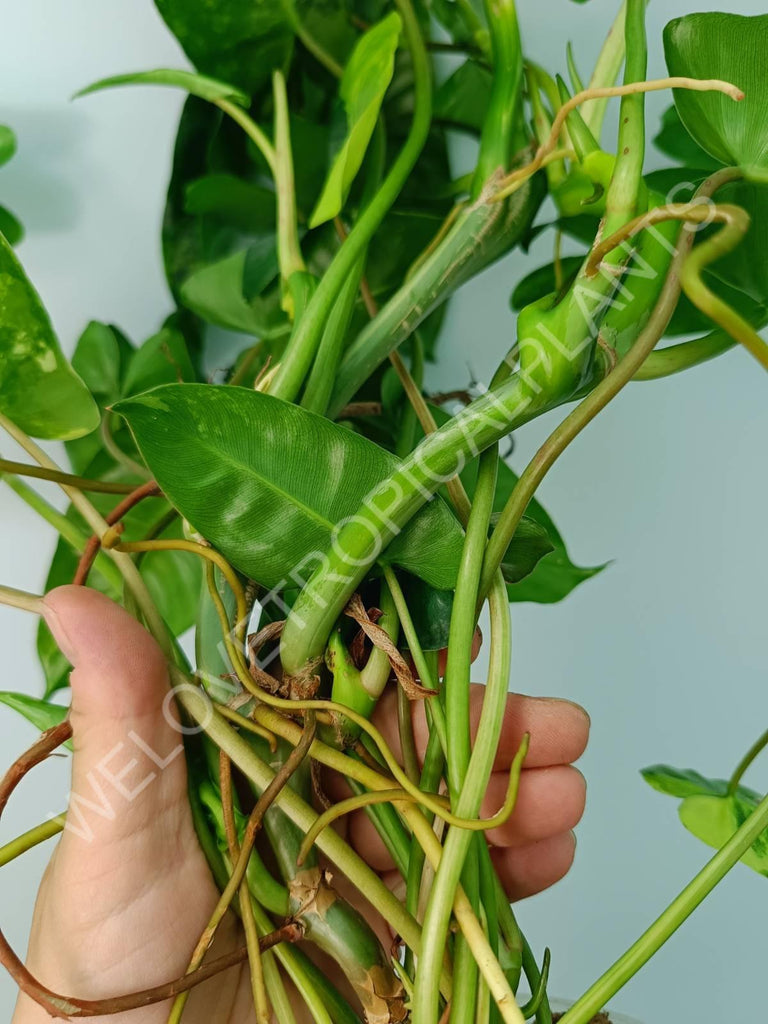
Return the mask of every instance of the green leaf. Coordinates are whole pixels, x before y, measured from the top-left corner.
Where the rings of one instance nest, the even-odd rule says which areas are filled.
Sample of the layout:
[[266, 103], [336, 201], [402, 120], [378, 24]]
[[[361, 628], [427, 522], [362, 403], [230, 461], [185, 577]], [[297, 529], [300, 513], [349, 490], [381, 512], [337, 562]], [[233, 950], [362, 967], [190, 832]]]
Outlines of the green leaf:
[[19, 713], [41, 732], [58, 725], [67, 717], [68, 708], [22, 694], [10, 692], [0, 692], [0, 704], [4, 704]]
[[11, 246], [16, 246], [23, 239], [24, 233], [24, 229], [21, 223], [11, 211], [4, 207], [0, 206], [0, 231]]
[[746, 295], [762, 306], [768, 306], [768, 184], [754, 184], [742, 181], [728, 184], [717, 191], [717, 202], [736, 204], [744, 208], [750, 217], [750, 225], [745, 237], [731, 253], [710, 266], [709, 271], [717, 278]]
[[765, 112], [768, 107], [768, 77], [765, 72], [765, 56], [768, 51], [768, 14], [749, 17], [718, 12], [689, 14], [672, 21], [664, 29], [664, 50], [670, 75], [698, 78], [717, 78], [734, 84], [744, 92], [745, 98], [739, 103], [718, 92], [695, 92], [691, 90], [675, 90], [674, 98], [681, 120], [694, 140], [710, 155], [723, 164], [760, 168], [768, 168], [768, 134], [765, 130]]
[[4, 125], [0, 125], [0, 166], [2, 166], [10, 160], [15, 154], [17, 147], [17, 143], [15, 134], [11, 128]]
[[283, 3], [273, 0], [184, 0], [155, 0], [156, 7], [194, 65], [204, 73], [235, 82], [247, 91], [253, 91], [268, 78], [273, 68], [282, 66], [290, 53], [292, 37]]
[[482, 129], [490, 100], [492, 81], [492, 73], [474, 60], [467, 60], [443, 82], [436, 91], [434, 103], [434, 117], [449, 124], [479, 133]]
[[677, 797], [684, 798], [695, 795], [708, 795], [723, 796], [727, 791], [728, 783], [724, 780], [706, 778], [694, 770], [686, 769], [681, 770], [667, 765], [659, 764], [642, 769], [641, 774], [651, 787], [664, 794]]
[[79, 374], [94, 396], [105, 398], [108, 402], [117, 398], [120, 392], [124, 357], [117, 334], [109, 325], [96, 321], [90, 321], [78, 341], [72, 360], [73, 369]]
[[[308, 560], [314, 560], [330, 546], [334, 525], [356, 512], [363, 497], [398, 465], [395, 457], [361, 436], [330, 421], [265, 394], [235, 387], [204, 385], [167, 385], [144, 395], [118, 403], [115, 409], [127, 419], [141, 452], [162, 489], [182, 515], [240, 570], [270, 589], [285, 583], [296, 569], [309, 573]], [[382, 556], [439, 588], [454, 586], [462, 547], [462, 530], [442, 501], [432, 501], [387, 548]]]
[[47, 313], [5, 237], [0, 234], [0, 410], [28, 434], [44, 439], [67, 439], [81, 436], [93, 430], [99, 423], [98, 409], [82, 380], [76, 375], [63, 356]]
[[175, 69], [157, 69], [146, 71], [122, 74], [101, 79], [75, 93], [75, 98], [80, 97], [110, 88], [126, 85], [160, 85], [180, 88], [195, 96], [212, 103], [226, 100], [247, 108], [250, 104], [250, 96], [228, 83], [193, 72]]
[[260, 337], [273, 337], [288, 331], [288, 322], [280, 307], [280, 300], [276, 289], [275, 296], [251, 303], [246, 300], [243, 291], [247, 250], [242, 250], [197, 271], [185, 280], [181, 287], [181, 299], [187, 307], [208, 322], [235, 331], [240, 331]]
[[196, 375], [184, 338], [180, 331], [170, 327], [165, 327], [151, 337], [134, 353], [126, 371], [121, 390], [123, 397], [139, 393], [160, 384], [178, 381], [195, 381]]
[[[510, 301], [511, 309], [518, 311], [549, 294], [553, 293], [556, 289], [555, 265], [551, 263], [534, 270], [520, 280], [513, 291]], [[566, 256], [561, 259], [562, 286], [566, 288], [576, 275], [585, 258], [581, 256]]]
[[[507, 590], [510, 602], [556, 603], [568, 596], [575, 587], [601, 572], [605, 565], [584, 568], [574, 564], [570, 558], [564, 541], [552, 519], [540, 503], [534, 497], [526, 509], [526, 518], [544, 529], [552, 549], [538, 560], [530, 573], [518, 582], [508, 582]], [[496, 492], [494, 497], [493, 514], [499, 516], [518, 481], [518, 475], [501, 459], [498, 468]], [[478, 460], [471, 460], [461, 474], [461, 479], [470, 498], [474, 495], [477, 477]], [[439, 427], [450, 418], [444, 410], [430, 406]]]
[[[685, 798], [679, 808], [680, 819], [687, 830], [709, 846], [718, 849], [723, 847], [754, 810], [760, 799], [756, 794], [747, 799], [740, 793], [730, 796], [694, 795]], [[768, 829], [764, 829], [740, 861], [761, 875], [768, 876]]]
[[[677, 109], [674, 105], [667, 108], [662, 115], [661, 128], [653, 140], [655, 146], [664, 154], [681, 163], [687, 168], [710, 171], [717, 170], [722, 164], [704, 151], [690, 134], [681, 120]], [[666, 192], [665, 188], [658, 191]]]
[[547, 530], [533, 519], [523, 517], [504, 556], [501, 567], [505, 581], [509, 584], [516, 584], [530, 575], [544, 556], [555, 550], [554, 545], [550, 539]]
[[[437, 589], [414, 577], [406, 577], [402, 582], [408, 605], [420, 643], [425, 650], [440, 650], [448, 645], [450, 625], [454, 594], [452, 590]], [[554, 549], [545, 528], [524, 516], [506, 553], [501, 569], [507, 583], [517, 583], [529, 575], [544, 556]]]
[[229, 173], [218, 173], [204, 176], [188, 184], [185, 193], [185, 209], [187, 213], [198, 215], [213, 215], [243, 231], [255, 233], [274, 231], [276, 216], [276, 203], [275, 192]]
[[334, 218], [342, 209], [350, 187], [361, 165], [376, 124], [384, 97], [394, 72], [394, 56], [397, 48], [401, 25], [399, 14], [393, 12], [366, 32], [357, 43], [345, 68], [338, 93], [346, 111], [347, 125], [346, 137], [334, 159], [323, 189], [309, 222], [311, 229]]

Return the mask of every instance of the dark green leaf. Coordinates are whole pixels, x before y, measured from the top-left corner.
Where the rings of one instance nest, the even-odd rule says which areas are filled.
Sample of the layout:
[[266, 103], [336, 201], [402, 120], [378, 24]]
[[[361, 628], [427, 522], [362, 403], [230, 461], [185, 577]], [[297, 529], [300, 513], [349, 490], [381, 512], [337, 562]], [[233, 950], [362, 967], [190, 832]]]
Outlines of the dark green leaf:
[[11, 246], [17, 246], [24, 236], [24, 229], [22, 224], [11, 211], [4, 207], [0, 206], [0, 231]]
[[323, 190], [310, 219], [310, 227], [315, 227], [334, 218], [342, 209], [353, 180], [361, 166], [377, 120], [386, 91], [392, 79], [394, 68], [394, 55], [397, 48], [401, 26], [400, 16], [394, 11], [366, 32], [358, 41], [345, 67], [339, 90], [347, 117], [347, 135], [331, 165]]
[[181, 299], [187, 307], [208, 322], [231, 330], [240, 331], [260, 337], [271, 337], [288, 332], [287, 320], [280, 307], [279, 295], [276, 289], [273, 297], [249, 303], [243, 293], [247, 251], [243, 250], [194, 272], [181, 286]]
[[0, 234], [0, 409], [23, 430], [37, 437], [51, 439], [67, 439], [81, 436], [93, 430], [99, 423], [98, 409], [87, 389], [63, 356], [46, 311], [5, 237]]
[[41, 732], [58, 725], [67, 717], [68, 708], [22, 694], [10, 692], [0, 692], [0, 704], [4, 704], [19, 713]]
[[[264, 394], [234, 387], [203, 385], [169, 385], [118, 404], [117, 409], [128, 420], [143, 456], [158, 482], [178, 510], [239, 569], [269, 588], [280, 585], [306, 560], [329, 548], [334, 525], [357, 510], [363, 497], [397, 465], [397, 459], [368, 440], [328, 420]], [[442, 501], [434, 501], [425, 507], [386, 550], [385, 557], [439, 588], [454, 585], [462, 544], [462, 530]]]
[[434, 116], [452, 126], [468, 129], [479, 133], [482, 129], [490, 99], [492, 80], [492, 75], [490, 71], [473, 60], [467, 60], [437, 89], [434, 104]]
[[8, 126], [0, 125], [0, 167], [8, 162], [14, 155], [16, 151], [17, 145], [15, 133]]
[[80, 336], [72, 360], [72, 366], [85, 382], [93, 395], [111, 401], [117, 398], [120, 393], [125, 356], [116, 333], [109, 325], [96, 321], [91, 321]]
[[279, 265], [275, 233], [268, 235], [262, 235], [253, 242], [246, 251], [243, 269], [242, 286], [243, 295], [246, 301], [251, 303], [258, 298], [271, 283], [275, 281], [279, 272]]
[[505, 554], [501, 567], [505, 581], [509, 584], [516, 584], [530, 575], [544, 556], [555, 550], [554, 545], [550, 540], [546, 529], [534, 520], [523, 517]]
[[[709, 171], [718, 169], [722, 164], [703, 150], [689, 133], [681, 121], [676, 107], [673, 105], [666, 109], [662, 116], [661, 128], [653, 140], [655, 146], [664, 154], [680, 162], [687, 168]], [[666, 193], [666, 188], [658, 190]]]
[[723, 164], [763, 168], [768, 167], [768, 134], [765, 129], [765, 112], [768, 107], [768, 77], [765, 72], [766, 53], [768, 49], [768, 14], [751, 17], [719, 12], [689, 14], [672, 21], [664, 29], [664, 46], [667, 65], [671, 75], [698, 78], [716, 78], [734, 84], [744, 92], [745, 98], [739, 103], [721, 93], [675, 89], [675, 103], [683, 123], [692, 137], [708, 153]]
[[768, 306], [768, 184], [753, 184], [746, 182], [733, 182], [718, 189], [717, 202], [736, 204], [744, 208], [750, 216], [750, 224], [747, 234], [733, 251], [710, 266], [711, 273], [733, 288], [744, 293], [761, 306]]
[[[556, 290], [555, 264], [551, 263], [534, 270], [519, 281], [512, 294], [510, 301], [511, 308], [517, 311], [551, 293]], [[566, 256], [561, 259], [562, 286], [567, 287], [575, 276], [585, 257], [581, 256]]]
[[641, 774], [651, 787], [667, 795], [683, 798], [694, 795], [708, 795], [723, 796], [727, 791], [728, 781], [717, 779], [710, 779], [693, 770], [687, 769], [682, 770], [666, 765], [658, 764], [642, 769]]
[[185, 200], [186, 212], [195, 215], [214, 215], [242, 231], [251, 233], [274, 232], [276, 213], [276, 199], [273, 191], [229, 173], [207, 175], [192, 182], [186, 187]]
[[189, 355], [184, 337], [179, 331], [169, 327], [165, 327], [151, 337], [134, 353], [126, 371], [121, 390], [123, 396], [129, 396], [146, 390], [160, 384], [181, 381], [190, 382], [196, 380], [196, 374]]
[[192, 62], [200, 71], [237, 84], [248, 91], [253, 91], [268, 78], [273, 68], [282, 67], [291, 50], [292, 35], [283, 3], [273, 0], [203, 0], [155, 0], [158, 10]]
[[175, 69], [158, 69], [146, 71], [122, 74], [102, 79], [80, 90], [75, 96], [80, 97], [105, 89], [127, 85], [160, 85], [180, 88], [195, 96], [212, 103], [226, 100], [247, 108], [250, 103], [250, 96], [228, 83], [193, 72]]
[[[404, 591], [420, 643], [425, 650], [437, 650], [447, 647], [454, 594], [452, 590], [442, 590], [431, 587], [425, 582], [414, 577], [406, 576], [403, 582]], [[554, 549], [546, 530], [532, 520], [524, 517], [505, 555], [502, 572], [507, 583], [517, 583], [533, 572], [539, 561]]]
[[454, 43], [463, 44], [477, 45], [478, 41], [477, 36], [478, 26], [480, 25], [479, 18], [473, 16], [469, 13], [474, 5], [470, 2], [466, 4], [459, 3], [454, 0], [430, 0], [429, 9], [439, 23], [448, 31]]
[[[599, 573], [605, 566], [583, 568], [576, 565], [570, 559], [565, 543], [550, 516], [537, 500], [533, 498], [526, 510], [526, 518], [537, 524], [545, 530], [552, 550], [540, 558], [529, 575], [515, 583], [509, 583], [507, 588], [510, 601], [515, 602], [555, 603], [566, 597], [575, 587]], [[498, 468], [496, 493], [494, 499], [493, 514], [498, 515], [503, 509], [518, 480], [518, 475], [501, 459]], [[461, 479], [470, 498], [474, 495], [477, 477], [477, 460], [470, 461], [461, 474]], [[442, 409], [431, 407], [438, 425], [445, 423], [449, 417]]]

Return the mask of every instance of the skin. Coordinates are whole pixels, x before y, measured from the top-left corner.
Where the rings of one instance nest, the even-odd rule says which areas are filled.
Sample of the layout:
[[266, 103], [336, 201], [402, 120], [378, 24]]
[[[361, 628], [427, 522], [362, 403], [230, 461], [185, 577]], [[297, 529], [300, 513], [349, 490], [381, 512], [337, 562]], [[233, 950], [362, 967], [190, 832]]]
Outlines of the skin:
[[[152, 638], [125, 611], [94, 590], [65, 586], [46, 595], [44, 615], [61, 649], [74, 666], [71, 678], [74, 745], [72, 792], [81, 798], [80, 813], [70, 803], [70, 820], [78, 819], [80, 834], [64, 831], [48, 867], [37, 898], [27, 960], [30, 970], [53, 989], [82, 998], [100, 998], [161, 984], [184, 973], [191, 951], [219, 896], [195, 836], [188, 807], [184, 758], [177, 755], [161, 770], [156, 761], [172, 754], [180, 738], [167, 707], [168, 681], [163, 657]], [[571, 765], [586, 747], [590, 720], [584, 711], [570, 702], [509, 695], [501, 745], [483, 813], [494, 813], [503, 799], [507, 768], [524, 732], [531, 733], [530, 751], [522, 777], [518, 807], [508, 823], [491, 833], [492, 855], [511, 899], [520, 899], [553, 885], [571, 866], [576, 845], [572, 830], [582, 815], [585, 796], [584, 777]], [[252, 1019], [247, 968], [228, 971], [195, 990], [184, 1013], [185, 1024], [248, 1024]], [[400, 884], [387, 854], [363, 812], [346, 823], [349, 841], [395, 889]], [[169, 1003], [129, 1013], [91, 1019], [130, 1024], [166, 1024]], [[397, 751], [395, 694], [386, 693], [377, 712], [377, 723]], [[12, 1024], [43, 1024], [50, 1019], [43, 1009], [21, 995]], [[240, 942], [234, 917], [223, 923], [213, 951], [220, 954]], [[414, 728], [420, 751], [427, 737], [423, 709], [414, 707]], [[327, 777], [325, 785], [331, 796], [341, 797], [346, 789], [339, 778]], [[481, 686], [472, 694], [475, 721], [482, 701]], [[377, 921], [378, 931], [387, 936], [385, 923]]]

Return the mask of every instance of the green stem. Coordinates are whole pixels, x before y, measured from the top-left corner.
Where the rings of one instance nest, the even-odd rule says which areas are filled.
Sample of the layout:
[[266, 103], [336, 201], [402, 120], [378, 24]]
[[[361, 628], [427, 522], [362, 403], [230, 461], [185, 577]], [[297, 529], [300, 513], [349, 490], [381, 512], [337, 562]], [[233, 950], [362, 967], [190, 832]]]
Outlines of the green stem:
[[[19, 479], [6, 474], [3, 478], [6, 484], [31, 508], [53, 527], [79, 555], [85, 549], [88, 539], [69, 518], [51, 505], [32, 488]], [[119, 570], [103, 553], [99, 553], [94, 563], [95, 567], [106, 581], [118, 592], [122, 591], [123, 577]]]
[[738, 343], [725, 330], [717, 330], [697, 339], [672, 345], [651, 353], [635, 375], [633, 381], [646, 381], [660, 379], [684, 371], [714, 358], [730, 350]]
[[[637, 212], [638, 198], [644, 186], [642, 176], [645, 146], [644, 92], [622, 96], [619, 115], [620, 121], [616, 165], [606, 197], [606, 209], [603, 231], [605, 238], [620, 227]], [[625, 40], [626, 58], [624, 84], [628, 85], [645, 80], [647, 67], [647, 46], [645, 28], [645, 14], [646, 0], [626, 0]]]
[[[206, 732], [219, 748], [224, 751], [257, 788], [265, 789], [276, 775], [269, 766], [256, 755], [246, 740], [233, 730], [200, 690], [190, 684], [187, 678], [173, 666], [169, 666], [173, 680], [177, 699], [194, 720], [204, 726]], [[418, 949], [421, 939], [420, 928], [378, 876], [366, 864], [333, 830], [327, 830], [318, 840], [318, 846], [365, 896], [371, 904], [389, 921], [404, 941]], [[289, 787], [280, 792], [276, 802], [300, 831], [307, 832], [317, 816], [310, 806]]]
[[[281, 640], [282, 665], [289, 675], [297, 675], [307, 662], [321, 655], [334, 624], [352, 594], [382, 550], [415, 514], [440, 485], [457, 474], [467, 461], [545, 408], [559, 404], [552, 394], [539, 387], [534, 391], [519, 374], [508, 379], [496, 389], [481, 396], [423, 441], [392, 475], [371, 491], [354, 517], [344, 525], [327, 557], [327, 564], [315, 572], [300, 594], [288, 619]], [[575, 390], [576, 380], [557, 381], [558, 400], [565, 400]], [[573, 362], [572, 369], [577, 371], [578, 363]]]
[[397, 0], [412, 61], [414, 78], [414, 114], [408, 138], [374, 198], [363, 211], [323, 277], [298, 330], [292, 336], [270, 389], [271, 394], [287, 400], [295, 400], [315, 356], [325, 323], [342, 286], [402, 189], [426, 141], [431, 119], [431, 76], [429, 60], [421, 35], [421, 30], [410, 0]]
[[330, 417], [334, 419], [381, 363], [407, 339], [432, 310], [439, 305], [488, 258], [488, 252], [505, 223], [503, 204], [489, 201], [489, 197], [482, 197], [460, 212], [449, 232], [418, 266], [395, 294], [363, 329], [346, 351], [340, 365], [328, 411]]
[[294, 273], [304, 273], [306, 269], [299, 244], [296, 204], [296, 199], [288, 104], [285, 79], [281, 71], [275, 70], [273, 75], [275, 154], [275, 181], [277, 200], [277, 246], [281, 278], [285, 289]]
[[561, 1024], [587, 1024], [592, 1018], [638, 971], [661, 947], [683, 923], [750, 848], [768, 825], [768, 797], [765, 797], [723, 847], [685, 888], [650, 927], [561, 1018]]
[[[116, 551], [109, 550], [108, 555], [117, 566], [140, 607], [148, 628], [168, 657], [173, 659], [173, 651], [167, 629], [141, 576], [129, 555]], [[86, 521], [89, 527], [101, 538], [110, 528], [93, 504], [77, 489], [64, 484], [58, 484]], [[45, 468], [59, 471], [59, 467], [48, 457], [44, 451], [10, 420], [0, 412], [0, 425], [37, 463]]]
[[0, 867], [4, 866], [23, 854], [49, 839], [61, 833], [64, 827], [65, 812], [58, 816], [42, 823], [24, 833], [0, 848]]
[[15, 474], [19, 476], [45, 480], [57, 483], [64, 483], [83, 491], [110, 494], [130, 494], [135, 489], [135, 485], [91, 479], [63, 472], [43, 468], [0, 458], [0, 474]]
[[[509, 609], [505, 584], [498, 573], [490, 595], [493, 641], [491, 645], [488, 681], [475, 743], [455, 810], [465, 817], [477, 815], [488, 784], [500, 735], [509, 679], [511, 654], [511, 635]], [[422, 930], [422, 947], [416, 975], [413, 1002], [413, 1012], [415, 1024], [434, 1024], [438, 1015], [438, 979], [447, 937], [452, 904], [472, 836], [467, 830], [450, 828], [430, 892]], [[507, 994], [493, 993], [500, 1008], [507, 1013], [506, 1019], [524, 1019], [514, 1012], [515, 1000], [509, 989]], [[518, 779], [526, 747], [524, 743], [515, 758], [512, 771]]]
[[744, 775], [752, 763], [768, 745], [768, 729], [756, 741], [744, 756], [733, 773], [729, 781], [728, 788], [728, 794], [731, 795], [735, 794]]
[[363, 268], [362, 259], [351, 269], [332, 308], [325, 324], [317, 355], [312, 367], [300, 404], [305, 408], [320, 415], [325, 415], [330, 400], [339, 363], [357, 298]]
[[491, 36], [493, 67], [493, 81], [488, 108], [484, 121], [477, 164], [471, 190], [471, 199], [476, 200], [491, 177], [497, 172], [507, 170], [511, 154], [515, 128], [520, 119], [523, 74], [522, 48], [514, 0], [486, 0], [484, 5]]
[[12, 607], [38, 615], [42, 614], [42, 604], [43, 600], [42, 596], [30, 593], [16, 588], [0, 585], [0, 605]]
[[[534, 955], [527, 940], [523, 936], [523, 951], [522, 956], [523, 966], [532, 995], [531, 1006], [536, 999], [535, 1009], [531, 1009], [530, 1013], [525, 1013], [526, 1017], [535, 1013], [536, 1017], [536, 1024], [552, 1024], [552, 1015], [546, 990], [546, 983], [547, 979], [544, 975], [544, 970], [540, 971]], [[549, 959], [547, 955], [548, 950], [545, 954], [544, 963], [548, 973]]]

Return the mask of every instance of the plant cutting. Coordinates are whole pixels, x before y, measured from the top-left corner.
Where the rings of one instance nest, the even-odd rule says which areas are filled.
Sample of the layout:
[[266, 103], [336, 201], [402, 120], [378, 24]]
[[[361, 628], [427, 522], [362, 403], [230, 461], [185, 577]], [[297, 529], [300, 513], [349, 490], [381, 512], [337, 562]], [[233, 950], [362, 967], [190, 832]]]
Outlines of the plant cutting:
[[[569, 445], [627, 385], [646, 387], [743, 346], [759, 371], [768, 369], [767, 131], [766, 17], [695, 13], [669, 21], [662, 40], [646, 39], [645, 0], [624, 0], [588, 78], [569, 46], [561, 68], [543, 68], [521, 37], [514, 0], [254, 4], [156, 0], [158, 10], [189, 58], [189, 69], [141, 69], [84, 85], [77, 102], [109, 103], [109, 89], [136, 86], [185, 90], [161, 235], [173, 310], [152, 337], [137, 346], [115, 325], [91, 321], [68, 360], [15, 250], [23, 228], [0, 209], [0, 427], [24, 456], [0, 461], [3, 480], [58, 539], [43, 594], [0, 586], [0, 604], [41, 616], [36, 646], [46, 682], [41, 696], [3, 691], [0, 700], [42, 731], [0, 782], [0, 814], [29, 771], [64, 745], [75, 748], [70, 808], [0, 847], [0, 866], [61, 833], [26, 966], [0, 933], [0, 960], [22, 990], [17, 1019], [189, 1020], [441, 1024], [587, 1024], [612, 1020], [605, 1008], [737, 863], [768, 873], [768, 799], [741, 782], [768, 739], [757, 739], [725, 780], [661, 764], [642, 772], [653, 788], [680, 799], [683, 825], [717, 852], [639, 938], [561, 1014], [548, 993], [550, 951], [533, 951], [518, 924], [496, 838], [520, 823], [527, 768], [572, 761], [584, 746], [587, 724], [570, 704], [575, 749], [544, 762], [536, 726], [510, 727], [513, 605], [566, 599], [602, 567], [578, 567], [536, 490]], [[440, 332], [450, 298], [502, 256], [542, 235], [552, 241], [552, 260], [514, 283], [505, 356], [487, 385], [430, 393], [424, 365], [440, 359]], [[117, 873], [120, 913], [98, 922], [126, 969], [54, 972], [46, 954], [45, 920], [90, 935], [88, 895], [107, 863]], [[123, 922], [142, 898], [172, 935], [174, 971], [137, 971]], [[502, 441], [553, 410], [558, 425], [519, 474], [501, 456]], [[670, 104], [654, 143], [671, 165], [646, 174], [646, 92], [669, 92]], [[112, 839], [94, 845], [91, 763], [123, 802], [98, 809]], [[474, 171], [453, 175], [447, 141], [457, 131], [478, 140]], [[240, 342], [231, 365], [211, 376], [222, 328]], [[489, 662], [483, 689], [470, 684], [482, 619]], [[662, 43], [669, 76], [647, 78], [648, 49]], [[63, 440], [68, 466], [53, 461], [37, 440]], [[61, 513], [39, 489], [55, 484], [70, 501]], [[0, 160], [14, 155], [11, 127], [0, 131]], [[602, 128], [609, 102], [619, 106], [616, 134]], [[361, 857], [359, 833], [380, 853]]]

